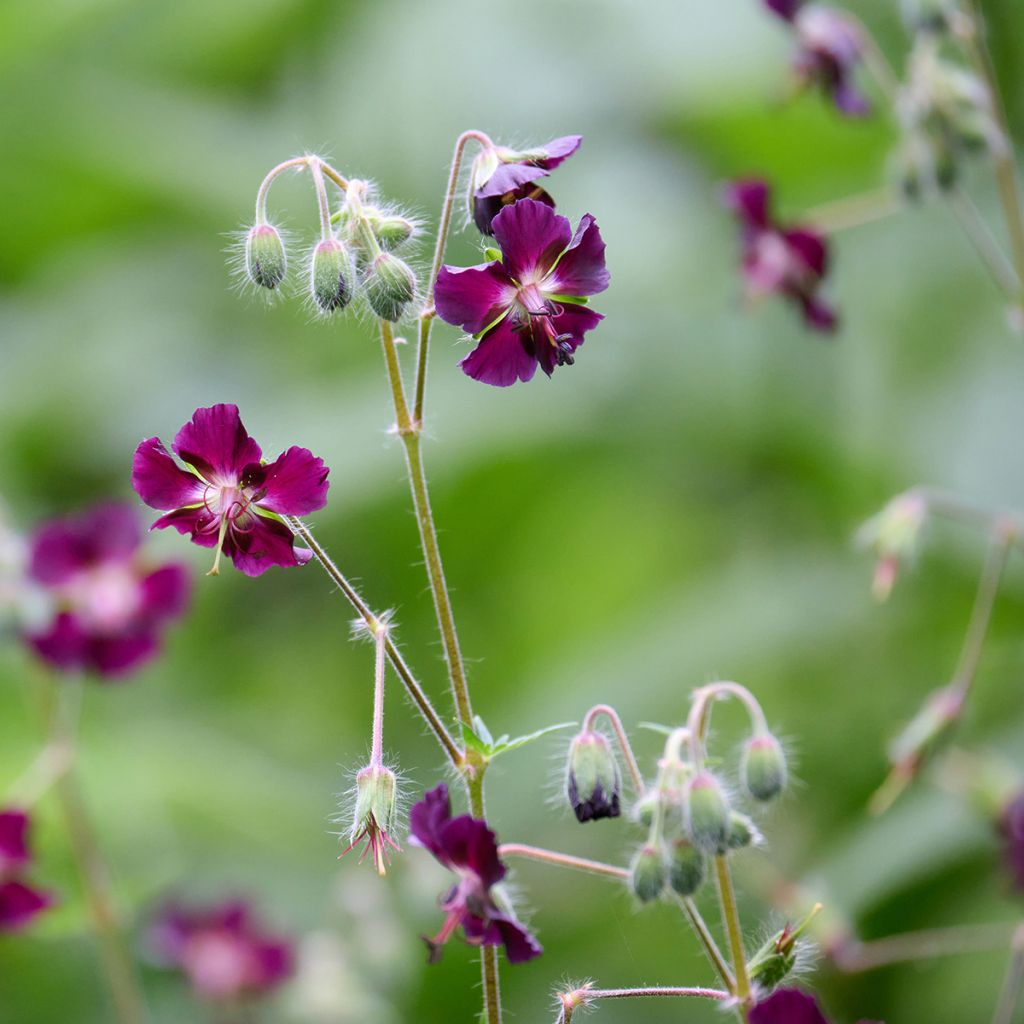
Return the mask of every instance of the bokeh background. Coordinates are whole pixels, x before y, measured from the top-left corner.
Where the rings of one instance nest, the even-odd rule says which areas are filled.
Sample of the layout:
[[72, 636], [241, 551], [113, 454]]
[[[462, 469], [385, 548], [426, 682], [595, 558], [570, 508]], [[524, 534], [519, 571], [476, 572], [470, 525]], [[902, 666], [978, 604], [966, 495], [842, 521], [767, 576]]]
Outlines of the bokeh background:
[[[837, 241], [834, 291], [845, 325], [834, 343], [806, 334], [790, 310], [772, 302], [748, 315], [740, 301], [734, 226], [716, 200], [722, 179], [769, 173], [786, 214], [880, 184], [896, 134], [887, 118], [842, 122], [814, 95], [784, 103], [789, 39], [755, 0], [559, 0], [419, 2], [11, 0], [1, 6], [0, 492], [20, 527], [111, 495], [129, 498], [129, 456], [142, 436], [170, 436], [198, 405], [231, 400], [270, 454], [298, 442], [332, 466], [331, 505], [313, 520], [320, 538], [377, 607], [396, 607], [402, 645], [425, 684], [444, 703], [443, 669], [375, 338], [357, 319], [315, 321], [298, 300], [268, 307], [234, 290], [224, 254], [267, 168], [297, 151], [316, 148], [434, 222], [453, 140], [467, 126], [522, 144], [581, 131], [585, 146], [556, 176], [561, 211], [595, 213], [607, 241], [612, 287], [595, 305], [608, 316], [571, 369], [502, 391], [462, 376], [458, 332], [438, 324], [431, 363], [427, 455], [442, 543], [478, 709], [495, 732], [526, 732], [610, 700], [628, 721], [680, 722], [691, 687], [718, 676], [748, 683], [792, 746], [801, 782], [763, 823], [770, 845], [739, 860], [744, 912], [753, 940], [774, 919], [758, 894], [769, 869], [815, 882], [866, 937], [965, 921], [1013, 921], [1021, 913], [1000, 873], [992, 827], [931, 786], [923, 785], [879, 822], [865, 816], [865, 801], [884, 774], [884, 740], [954, 668], [985, 541], [962, 528], [936, 528], [916, 569], [884, 607], [869, 598], [870, 561], [850, 545], [855, 526], [898, 490], [926, 480], [995, 504], [1024, 505], [1020, 450], [1024, 347], [947, 209], [935, 204], [844, 233]], [[302, 940], [304, 973], [262, 1016], [263, 1021], [472, 1020], [478, 998], [475, 955], [455, 944], [428, 970], [417, 935], [435, 929], [443, 876], [422, 851], [406, 851], [385, 882], [337, 854], [335, 802], [369, 747], [372, 651], [348, 643], [349, 610], [317, 569], [206, 579], [207, 553], [160, 534], [151, 553], [186, 558], [196, 571], [194, 607], [159, 661], [125, 686], [89, 685], [82, 720], [83, 779], [121, 895], [140, 922], [162, 896], [250, 895], [274, 926]], [[522, 862], [514, 874], [548, 953], [503, 974], [511, 1020], [546, 1021], [554, 983], [590, 977], [603, 985], [708, 983], [694, 942], [669, 907], [639, 913], [616, 886]], [[36, 878], [61, 892], [62, 906], [26, 935], [0, 940], [0, 1022], [22, 1024], [110, 1020], [58, 816], [42, 805]], [[838, 1021], [987, 1020], [1006, 961], [998, 951], [844, 978], [824, 964], [813, 981]], [[498, 761], [490, 782], [491, 815], [502, 837], [624, 862], [636, 837], [625, 821], [578, 827], [558, 799], [563, 736]], [[962, 742], [999, 749], [1021, 769], [1024, 578], [1011, 566]], [[15, 779], [37, 748], [29, 656], [11, 642], [0, 647], [0, 782]], [[442, 774], [438, 755], [392, 684], [385, 740], [413, 798]], [[1007, 0], [985, 4], [1014, 125], [1023, 130], [1024, 13]], [[178, 978], [145, 971], [157, 1021], [206, 1020]], [[718, 1020], [704, 1005], [604, 1005], [602, 1021]], [[856, 4], [897, 66], [907, 46], [895, 1]], [[287, 225], [308, 239], [316, 211], [303, 180], [286, 181], [272, 200]], [[997, 223], [990, 174], [978, 167], [968, 186]], [[478, 240], [468, 230], [452, 240], [451, 262], [476, 261]], [[658, 737], [635, 730], [638, 752], [652, 766]], [[721, 714], [723, 750], [739, 737], [737, 717]]]

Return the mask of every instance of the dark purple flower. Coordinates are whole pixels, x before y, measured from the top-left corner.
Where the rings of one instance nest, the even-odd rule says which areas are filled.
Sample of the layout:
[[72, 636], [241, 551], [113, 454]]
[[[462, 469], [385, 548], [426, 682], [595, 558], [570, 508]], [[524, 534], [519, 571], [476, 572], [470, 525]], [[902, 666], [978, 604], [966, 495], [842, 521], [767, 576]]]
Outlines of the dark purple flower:
[[836, 313], [821, 299], [820, 288], [828, 270], [828, 243], [823, 235], [807, 227], [779, 225], [772, 217], [770, 209], [770, 187], [765, 181], [753, 179], [735, 182], [727, 186], [724, 196], [726, 205], [735, 212], [741, 225], [743, 273], [748, 294], [752, 299], [775, 293], [798, 303], [808, 326], [828, 333], [836, 328]]
[[585, 334], [604, 318], [585, 306], [585, 297], [607, 289], [609, 278], [604, 259], [605, 245], [592, 215], [584, 215], [574, 235], [569, 221], [541, 202], [525, 199], [503, 209], [493, 220], [494, 234], [503, 254], [500, 260], [467, 268], [442, 266], [435, 287], [435, 306], [440, 317], [477, 338], [478, 346], [459, 364], [469, 377], [500, 387], [532, 379], [538, 364], [549, 377], [556, 366], [573, 364], [575, 349], [583, 343]]
[[264, 994], [279, 986], [295, 971], [291, 943], [280, 937], [267, 934], [254, 919], [249, 906], [236, 900], [220, 905], [201, 909], [186, 909], [176, 906], [166, 907], [150, 929], [149, 940], [157, 961], [165, 966], [183, 971], [197, 994], [206, 999], [227, 1001]]
[[541, 954], [542, 949], [533, 936], [512, 917], [498, 909], [490, 890], [504, 878], [507, 870], [499, 858], [496, 838], [485, 822], [465, 814], [453, 819], [447, 787], [443, 783], [427, 793], [410, 811], [411, 842], [426, 849], [444, 866], [459, 876], [459, 882], [443, 897], [442, 908], [447, 916], [437, 936], [426, 939], [432, 963], [439, 958], [441, 949], [457, 928], [461, 927], [466, 941], [473, 945], [503, 945], [510, 964], [524, 962]]
[[26, 640], [43, 659], [63, 670], [85, 670], [112, 677], [121, 676], [155, 655], [159, 649], [162, 629], [168, 621], [182, 614], [187, 606], [189, 583], [185, 568], [174, 563], [154, 568], [140, 560], [141, 531], [136, 510], [126, 503], [100, 505], [80, 515], [44, 523], [31, 540], [27, 575], [48, 594], [54, 615], [45, 627], [33, 627], [26, 632]]
[[470, 174], [470, 212], [479, 231], [487, 236], [493, 234], [492, 221], [502, 208], [526, 197], [554, 207], [554, 199], [537, 183], [579, 148], [582, 136], [572, 135], [557, 138], [541, 146], [521, 151], [499, 146], [485, 146], [474, 159]]
[[173, 527], [200, 546], [217, 549], [211, 575], [217, 575], [222, 551], [247, 576], [258, 576], [273, 565], [292, 566], [303, 564], [311, 558], [311, 551], [295, 547], [293, 534], [280, 516], [303, 516], [326, 505], [328, 468], [306, 448], [291, 447], [270, 464], [263, 462], [261, 448], [247, 433], [235, 405], [221, 404], [197, 410], [177, 434], [171, 448], [186, 466], [182, 469], [156, 436], [139, 444], [133, 461], [132, 484], [138, 494], [150, 507], [169, 511], [154, 522], [153, 528]]
[[998, 830], [1004, 842], [1004, 861], [1010, 873], [1014, 888], [1024, 891], [1024, 790], [1016, 794], [1005, 806], [998, 820]]
[[807, 5], [800, 0], [763, 0], [766, 7], [791, 25], [797, 39], [798, 49], [793, 62], [794, 70], [801, 85], [815, 85], [831, 98], [839, 110], [846, 115], [857, 117], [866, 115], [870, 110], [869, 104], [854, 82], [854, 73], [863, 58], [864, 42], [859, 26], [843, 13], [831, 7], [812, 3]]
[[[796, 989], [778, 989], [766, 999], [758, 1003], [750, 1012], [749, 1018], [750, 1024], [829, 1024], [813, 997]], [[860, 1024], [872, 1024], [867, 1021], [861, 1021]]]
[[8, 808], [0, 811], [0, 932], [17, 930], [25, 926], [41, 912], [52, 905], [53, 900], [50, 895], [29, 885], [22, 876], [31, 860], [28, 838], [30, 823], [28, 814], [17, 808]]

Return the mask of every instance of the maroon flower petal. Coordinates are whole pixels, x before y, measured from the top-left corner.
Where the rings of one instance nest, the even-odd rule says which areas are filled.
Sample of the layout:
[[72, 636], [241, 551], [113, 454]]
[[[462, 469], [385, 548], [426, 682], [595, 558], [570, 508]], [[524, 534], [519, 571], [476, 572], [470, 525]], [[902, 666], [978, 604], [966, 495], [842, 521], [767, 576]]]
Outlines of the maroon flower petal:
[[871, 105], [867, 99], [845, 74], [836, 83], [832, 89], [832, 98], [838, 110], [849, 117], [865, 117], [871, 113]]
[[730, 183], [724, 188], [723, 197], [725, 205], [735, 213], [746, 226], [761, 229], [765, 229], [771, 226], [769, 210], [771, 195], [770, 187], [766, 181], [758, 179], [750, 179]]
[[475, 192], [476, 198], [483, 199], [501, 196], [549, 175], [549, 171], [535, 162], [502, 162], [495, 169], [489, 178]]
[[566, 218], [557, 214], [546, 204], [529, 199], [524, 199], [502, 209], [492, 221], [492, 231], [502, 250], [504, 268], [508, 275], [517, 282], [536, 281], [545, 276], [561, 253], [565, 250], [572, 240], [571, 224]]
[[117, 678], [125, 675], [153, 657], [159, 652], [159, 638], [154, 629], [147, 629], [131, 634], [92, 637], [88, 643], [83, 657], [84, 667], [109, 678]]
[[801, 5], [802, 0], [763, 0], [764, 6], [780, 17], [788, 21], [792, 21]]
[[510, 964], [514, 964], [526, 962], [542, 954], [543, 949], [534, 936], [516, 921], [503, 915], [491, 914], [491, 928], [497, 930], [500, 943], [504, 945], [507, 958]]
[[238, 407], [232, 404], [219, 404], [208, 408], [197, 409], [189, 423], [185, 424], [177, 434], [172, 447], [181, 459], [195, 468], [211, 483], [234, 483], [239, 479], [245, 467], [260, 460], [262, 454], [259, 445], [248, 434], [240, 418]]
[[64, 611], [56, 617], [46, 632], [27, 635], [26, 640], [41, 658], [55, 667], [64, 670], [76, 669], [84, 666], [89, 644], [89, 636], [83, 629], [76, 617]]
[[193, 542], [202, 547], [215, 547], [218, 539], [219, 517], [211, 512], [204, 504], [192, 507], [178, 508], [158, 518], [153, 524], [152, 529], [162, 529], [172, 527], [182, 534], [189, 534]]
[[594, 218], [589, 214], [584, 214], [569, 246], [563, 254], [545, 285], [546, 290], [568, 296], [589, 296], [603, 291], [608, 287], [610, 276], [605, 265], [605, 251], [606, 247]]
[[829, 1024], [812, 996], [795, 989], [779, 989], [751, 1010], [749, 1018], [751, 1024]]
[[582, 141], [582, 135], [568, 135], [554, 139], [537, 148], [546, 155], [538, 162], [548, 170], [556, 168], [566, 159], [578, 150]]
[[321, 458], [313, 456], [309, 449], [293, 446], [278, 457], [274, 462], [264, 466], [249, 466], [243, 476], [243, 484], [264, 492], [257, 502], [259, 506], [281, 515], [303, 516], [323, 508], [326, 504], [329, 485], [327, 479], [329, 471]]
[[11, 880], [0, 884], [0, 931], [11, 931], [19, 929], [26, 925], [41, 912], [52, 905], [53, 899], [49, 894], [33, 888], [21, 881]]
[[146, 504], [156, 509], [167, 510], [180, 508], [201, 502], [207, 485], [194, 474], [180, 467], [157, 436], [142, 442], [137, 448], [134, 455], [131, 480], [133, 488]]
[[111, 503], [96, 507], [83, 514], [46, 523], [34, 534], [30, 552], [29, 575], [38, 582], [52, 586], [66, 582], [77, 572], [103, 562], [128, 560], [133, 556], [141, 541], [140, 529], [135, 509], [124, 503]]
[[460, 362], [463, 372], [474, 379], [496, 386], [505, 387], [520, 381], [529, 381], [534, 376], [537, 366], [537, 356], [524, 346], [524, 332], [514, 332], [507, 317], [484, 336], [473, 351]]
[[783, 232], [783, 237], [790, 248], [815, 276], [820, 277], [824, 276], [827, 271], [828, 261], [828, 247], [825, 238], [819, 233], [810, 229], [802, 228], [797, 228]]
[[806, 323], [814, 329], [827, 333], [834, 331], [838, 325], [838, 319], [834, 310], [818, 297], [813, 295], [802, 295], [798, 297]]
[[462, 815], [444, 822], [439, 834], [440, 845], [447, 865], [470, 871], [479, 878], [484, 887], [488, 889], [502, 880], [507, 870], [498, 857], [496, 837], [485, 822], [468, 815]]
[[141, 580], [142, 600], [142, 617], [151, 622], [156, 622], [181, 615], [186, 611], [189, 599], [190, 581], [187, 570], [182, 565], [168, 564], [150, 573]]
[[224, 555], [232, 559], [236, 567], [246, 575], [252, 577], [259, 576], [273, 566], [291, 567], [306, 564], [312, 556], [312, 551], [295, 547], [295, 537], [283, 523], [276, 519], [257, 514], [250, 525], [244, 531], [234, 528], [228, 531], [223, 549]]
[[294, 959], [290, 944], [285, 942], [267, 941], [255, 942], [252, 950], [253, 958], [253, 971], [249, 986], [260, 991], [272, 989], [286, 980], [294, 973]]
[[422, 799], [412, 806], [409, 815], [411, 841], [425, 849], [446, 866], [450, 866], [442, 844], [442, 827], [451, 819], [451, 805], [447, 785], [441, 782], [437, 787], [425, 793]]
[[28, 814], [21, 810], [11, 808], [0, 812], [0, 878], [28, 865], [30, 858], [28, 842], [28, 833], [30, 822]]
[[434, 300], [438, 315], [447, 322], [461, 328], [470, 334], [476, 334], [484, 330], [508, 309], [515, 299], [516, 290], [501, 262], [496, 262], [463, 268], [442, 266], [436, 282]]

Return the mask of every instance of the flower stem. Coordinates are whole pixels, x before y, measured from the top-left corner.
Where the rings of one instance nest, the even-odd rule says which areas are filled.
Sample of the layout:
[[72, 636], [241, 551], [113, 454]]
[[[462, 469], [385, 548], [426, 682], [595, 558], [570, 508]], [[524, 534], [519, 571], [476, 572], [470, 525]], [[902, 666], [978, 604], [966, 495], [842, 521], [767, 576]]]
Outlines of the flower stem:
[[673, 895], [683, 911], [693, 931], [700, 943], [712, 966], [730, 993], [736, 993], [736, 983], [732, 973], [700, 912], [692, 898]]
[[819, 205], [805, 212], [801, 219], [825, 233], [834, 233], [877, 221], [902, 211], [904, 204], [897, 192], [889, 186], [848, 196]]
[[433, 598], [457, 714], [462, 723], [472, 724], [472, 709], [466, 677], [436, 533], [422, 457], [420, 427], [410, 417], [391, 323], [381, 319], [380, 331], [398, 428], [405, 450], [408, 475], [427, 573]]
[[[483, 997], [482, 1021], [486, 1024], [501, 1024], [502, 1018], [498, 948], [492, 945], [481, 945], [480, 952], [481, 974]], [[469, 796], [470, 809], [473, 816], [480, 819], [486, 819], [486, 808], [484, 792], [484, 780], [486, 765], [482, 764], [464, 771], [463, 776], [466, 782]]]
[[466, 145], [471, 141], [476, 141], [483, 146], [493, 146], [492, 142], [486, 134], [475, 130], [469, 130], [462, 133], [456, 141], [440, 215], [438, 231], [425, 302], [419, 317], [419, 331], [413, 411], [414, 423], [422, 425], [430, 331], [436, 312], [434, 305], [434, 287], [443, 260], [449, 234], [462, 159]]
[[310, 168], [316, 194], [321, 231], [321, 240], [329, 240], [333, 235], [332, 219], [329, 200], [321, 162], [316, 158], [312, 158], [310, 162]]
[[600, 704], [591, 708], [586, 714], [583, 721], [584, 730], [591, 730], [595, 719], [600, 716], [607, 718], [612, 727], [630, 773], [635, 795], [639, 797], [644, 793], [644, 784], [642, 774], [621, 720], [614, 708], [605, 704]]
[[628, 878], [629, 874], [627, 869], [617, 866], [524, 844], [501, 844], [498, 849], [499, 857], [520, 857], [591, 874], [622, 879]]
[[[385, 647], [387, 657], [417, 708], [453, 766], [460, 768], [464, 762], [462, 753], [448, 732], [428, 697], [416, 680], [389, 633], [386, 638]], [[380, 621], [336, 565], [305, 524], [298, 517], [283, 516], [284, 523], [311, 549], [319, 564], [371, 630]]]
[[270, 186], [280, 173], [290, 168], [301, 168], [309, 166], [311, 159], [308, 155], [287, 160], [277, 165], [268, 172], [258, 190], [255, 205], [255, 221], [257, 225], [266, 223], [266, 204]]
[[388, 633], [388, 624], [379, 620], [374, 634], [375, 652], [374, 692], [374, 705], [372, 731], [371, 757], [370, 762], [371, 766], [378, 767], [383, 764], [383, 735], [385, 672], [385, 663]]
[[991, 1024], [1012, 1024], [1024, 984], [1024, 925], [1020, 925], [1016, 930], [1011, 941], [1010, 958], [999, 999]]
[[702, 768], [706, 750], [706, 744], [714, 703], [724, 697], [732, 697], [739, 700], [744, 706], [754, 732], [760, 734], [768, 732], [766, 718], [758, 701], [746, 687], [731, 681], [717, 681], [704, 685], [695, 691], [688, 720], [689, 740], [695, 768], [698, 772]]
[[735, 994], [740, 1004], [739, 1009], [742, 1019], [746, 1022], [751, 998], [751, 990], [746, 965], [746, 960], [736, 900], [727, 855], [721, 854], [714, 857], [714, 863], [719, 899], [724, 927], [728, 937], [735, 978]]
[[997, 243], [973, 201], [961, 188], [955, 186], [946, 193], [950, 207], [979, 257], [997, 286], [1011, 298], [1019, 298], [1020, 288], [1016, 273]]
[[144, 998], [124, 935], [108, 869], [99, 848], [74, 770], [75, 748], [72, 728], [63, 709], [55, 681], [48, 679], [44, 683], [43, 703], [47, 708], [48, 730], [68, 753], [69, 762], [66, 770], [57, 777], [55, 789], [98, 942], [101, 961], [108, 985], [117, 1021], [121, 1024], [141, 1024], [148, 1019]]

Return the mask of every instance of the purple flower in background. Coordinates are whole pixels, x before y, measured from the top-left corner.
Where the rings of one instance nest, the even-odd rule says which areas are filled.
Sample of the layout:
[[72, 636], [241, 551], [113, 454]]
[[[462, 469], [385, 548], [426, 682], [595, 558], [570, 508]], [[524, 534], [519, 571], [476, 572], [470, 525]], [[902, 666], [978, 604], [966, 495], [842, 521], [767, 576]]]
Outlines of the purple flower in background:
[[459, 365], [472, 378], [500, 387], [532, 379], [538, 364], [549, 377], [556, 366], [573, 364], [575, 349], [584, 342], [584, 335], [604, 318], [584, 305], [585, 297], [607, 289], [609, 278], [604, 259], [605, 245], [592, 215], [584, 215], [574, 235], [569, 221], [541, 202], [525, 199], [503, 209], [493, 220], [494, 235], [501, 248], [502, 258], [487, 264], [463, 268], [442, 266], [435, 286], [435, 303], [438, 314], [449, 323], [461, 327], [479, 341], [476, 347]]
[[30, 864], [31, 856], [28, 841], [30, 822], [29, 815], [20, 809], [8, 808], [0, 811], [0, 932], [17, 930], [27, 925], [41, 912], [52, 905], [53, 900], [50, 895], [29, 885], [21, 875]]
[[742, 267], [748, 295], [752, 299], [771, 294], [782, 295], [798, 304], [808, 325], [816, 330], [829, 332], [835, 329], [837, 321], [835, 313], [821, 298], [820, 289], [828, 270], [828, 243], [823, 235], [807, 227], [781, 225], [773, 220], [770, 210], [770, 187], [765, 181], [753, 179], [735, 182], [727, 186], [724, 196], [726, 205], [737, 215], [742, 231]]
[[445, 867], [459, 876], [459, 881], [445, 896], [441, 905], [447, 916], [437, 936], [427, 939], [432, 963], [439, 958], [441, 949], [457, 928], [461, 927], [467, 942], [473, 945], [503, 945], [510, 964], [524, 962], [541, 954], [542, 949], [533, 936], [512, 917], [498, 909], [490, 890], [504, 878], [507, 870], [499, 858], [496, 838], [485, 822], [467, 815], [452, 817], [447, 787], [443, 783], [427, 793], [410, 810], [411, 841], [426, 849]]
[[[813, 997], [795, 989], [779, 989], [752, 1009], [749, 1016], [750, 1024], [829, 1024]], [[867, 1021], [861, 1021], [860, 1024], [872, 1024]]]
[[582, 138], [577, 135], [559, 137], [533, 149], [519, 151], [500, 146], [485, 146], [475, 158], [471, 167], [469, 202], [471, 215], [479, 231], [487, 236], [493, 234], [492, 221], [502, 208], [526, 197], [554, 208], [554, 199], [537, 183], [579, 148]]
[[800, 0], [763, 0], [765, 6], [790, 24], [799, 46], [792, 65], [802, 86], [815, 85], [832, 99], [837, 109], [848, 116], [863, 116], [870, 112], [869, 104], [854, 82], [854, 72], [862, 60], [865, 43], [859, 26], [840, 11], [824, 5], [804, 3]]
[[211, 575], [217, 575], [222, 551], [246, 576], [258, 576], [272, 566], [297, 566], [311, 559], [311, 551], [294, 547], [294, 536], [280, 516], [303, 516], [326, 505], [329, 472], [322, 461], [305, 448], [291, 447], [271, 463], [264, 463], [260, 446], [247, 433], [235, 405], [221, 404], [198, 410], [176, 435], [171, 448], [186, 466], [179, 465], [156, 436], [141, 442], [134, 455], [132, 485], [148, 506], [168, 512], [153, 523], [153, 528], [173, 527], [200, 546], [217, 549]]
[[168, 621], [182, 614], [187, 607], [189, 583], [185, 569], [175, 563], [152, 568], [138, 557], [142, 536], [136, 510], [123, 502], [98, 506], [82, 514], [45, 523], [36, 532], [30, 543], [27, 576], [47, 594], [54, 615], [45, 626], [26, 626], [25, 639], [44, 660], [64, 671], [85, 670], [112, 677], [123, 675], [155, 655], [159, 649], [162, 630]]
[[268, 934], [255, 920], [249, 907], [240, 901], [232, 901], [216, 906], [199, 909], [185, 909], [176, 905], [165, 908], [151, 927], [148, 940], [160, 965], [183, 971], [197, 995], [205, 999], [227, 1001], [264, 994], [279, 986], [291, 976], [295, 968], [290, 941]]
[[1014, 888], [1024, 891], [1024, 790], [1016, 794], [1005, 806], [999, 818], [997, 826], [1004, 843], [1004, 861], [1010, 872]]

